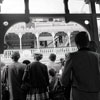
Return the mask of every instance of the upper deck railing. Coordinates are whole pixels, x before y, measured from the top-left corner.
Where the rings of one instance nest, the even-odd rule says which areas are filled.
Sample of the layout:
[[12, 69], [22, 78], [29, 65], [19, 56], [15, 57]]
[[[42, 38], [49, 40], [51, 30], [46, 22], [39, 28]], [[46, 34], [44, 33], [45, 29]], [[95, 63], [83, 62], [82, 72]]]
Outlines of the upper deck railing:
[[57, 56], [56, 62], [57, 61], [61, 58], [64, 58], [66, 53], [73, 52], [77, 51], [77, 48], [75, 47], [63, 47], [61, 48], [47, 48], [33, 49], [21, 49], [23, 50], [18, 49], [14, 49], [4, 50], [4, 52], [1, 58], [2, 62], [4, 62], [8, 64], [12, 61], [11, 58], [11, 56], [14, 51], [18, 51], [19, 52], [21, 56], [19, 60], [21, 62], [26, 59], [31, 60], [29, 61], [33, 61], [33, 56], [34, 52], [41, 52], [39, 53], [43, 54], [43, 59], [40, 61], [47, 63], [49, 59], [48, 58], [51, 53], [55, 53]]
[[43, 54], [43, 55], [47, 55], [51, 53], [55, 53], [59, 55], [59, 54], [63, 54], [71, 52], [77, 51], [77, 48], [75, 47], [64, 47], [60, 48], [47, 48], [33, 49], [24, 49], [20, 50], [18, 49], [14, 49], [4, 50], [4, 52], [3, 57], [6, 58], [10, 58], [12, 54], [14, 51], [18, 51], [22, 56], [23, 52], [25, 52], [29, 51], [31, 54], [32, 55], [35, 53], [33, 52], [37, 52], [37, 51]]

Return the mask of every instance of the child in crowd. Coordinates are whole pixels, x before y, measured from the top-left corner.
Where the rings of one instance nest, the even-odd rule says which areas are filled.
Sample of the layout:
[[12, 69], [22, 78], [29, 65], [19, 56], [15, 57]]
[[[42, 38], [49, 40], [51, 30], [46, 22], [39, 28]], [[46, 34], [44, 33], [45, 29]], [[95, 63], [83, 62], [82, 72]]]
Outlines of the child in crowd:
[[61, 68], [59, 71], [59, 74], [62, 75], [64, 69], [64, 65], [65, 61], [64, 58], [60, 58]]
[[49, 84], [50, 82], [49, 87], [49, 91], [50, 93], [49, 94], [50, 100], [52, 100], [53, 96], [52, 95], [55, 83], [57, 80], [56, 70], [52, 68], [50, 69], [49, 70]]
[[49, 81], [50, 85], [49, 86], [49, 90], [52, 91], [57, 78], [56, 71], [56, 70], [52, 68], [50, 69], [49, 70], [49, 74], [50, 80]]
[[50, 80], [49, 83], [50, 83], [49, 88], [49, 94], [50, 100], [65, 100], [64, 92], [64, 88], [63, 88], [61, 83], [60, 82], [60, 77], [59, 73], [57, 73], [55, 69], [51, 68], [53, 69], [49, 69]]

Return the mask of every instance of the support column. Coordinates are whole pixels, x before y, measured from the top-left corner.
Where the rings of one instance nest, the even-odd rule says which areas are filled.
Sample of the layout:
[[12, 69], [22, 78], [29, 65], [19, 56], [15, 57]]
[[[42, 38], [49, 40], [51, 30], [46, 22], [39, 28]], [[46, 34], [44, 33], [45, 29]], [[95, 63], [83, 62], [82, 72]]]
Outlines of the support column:
[[52, 32], [53, 42], [53, 47], [55, 48], [56, 47], [55, 44], [55, 36], [54, 32]]
[[56, 53], [56, 49], [55, 42], [55, 35], [53, 31], [52, 33], [53, 41], [54, 53]]
[[22, 50], [22, 33], [18, 33], [20, 40], [20, 50]]
[[39, 42], [39, 35], [37, 31], [36, 35], [37, 45], [37, 49], [41, 48], [40, 47]]
[[68, 31], [68, 35], [69, 47], [71, 47], [71, 38], [70, 40], [71, 36], [71, 32]]
[[71, 36], [71, 32], [68, 31], [67, 33], [68, 35], [68, 40], [70, 52], [72, 52], [71, 45], [71, 38], [70, 40]]

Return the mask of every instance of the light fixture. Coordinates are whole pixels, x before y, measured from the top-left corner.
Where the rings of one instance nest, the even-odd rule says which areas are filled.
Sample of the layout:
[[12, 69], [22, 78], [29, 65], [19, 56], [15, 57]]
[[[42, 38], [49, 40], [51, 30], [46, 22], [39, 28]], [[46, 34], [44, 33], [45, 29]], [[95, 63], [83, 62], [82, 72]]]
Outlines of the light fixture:
[[86, 20], [83, 22], [87, 25], [90, 23], [88, 22], [90, 21]]
[[8, 24], [8, 21], [4, 21], [3, 24], [4, 26], [8, 26], [9, 22]]

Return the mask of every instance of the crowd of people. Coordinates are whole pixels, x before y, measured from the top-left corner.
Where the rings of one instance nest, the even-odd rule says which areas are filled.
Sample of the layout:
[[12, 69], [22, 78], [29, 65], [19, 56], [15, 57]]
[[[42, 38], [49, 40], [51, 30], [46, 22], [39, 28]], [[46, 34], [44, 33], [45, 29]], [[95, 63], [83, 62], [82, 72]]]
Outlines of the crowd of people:
[[[95, 42], [96, 41], [90, 41], [87, 32], [83, 31], [76, 34], [75, 38], [75, 42], [78, 49], [78, 51], [71, 53], [65, 54], [65, 58], [61, 58], [59, 63], [56, 63], [56, 54], [52, 53], [50, 54], [49, 59], [50, 60], [47, 65], [42, 63], [40, 60], [42, 59], [43, 55], [40, 53], [34, 53], [33, 57], [34, 57], [33, 63], [27, 60], [26, 60], [21, 63], [18, 61], [20, 57], [20, 56], [19, 52], [14, 52], [11, 57], [13, 62], [9, 65], [6, 65], [6, 66], [2, 68], [1, 78], [2, 84], [2, 100], [72, 100], [100, 100], [100, 54], [98, 53], [97, 52], [98, 47]], [[64, 98], [55, 98], [53, 94], [51, 95], [49, 94], [53, 92], [55, 87], [57, 85], [58, 79], [61, 84], [61, 85], [64, 89], [63, 90], [64, 95], [63, 93]], [[9, 95], [5, 94], [4, 90], [6, 85], [8, 87]]]

